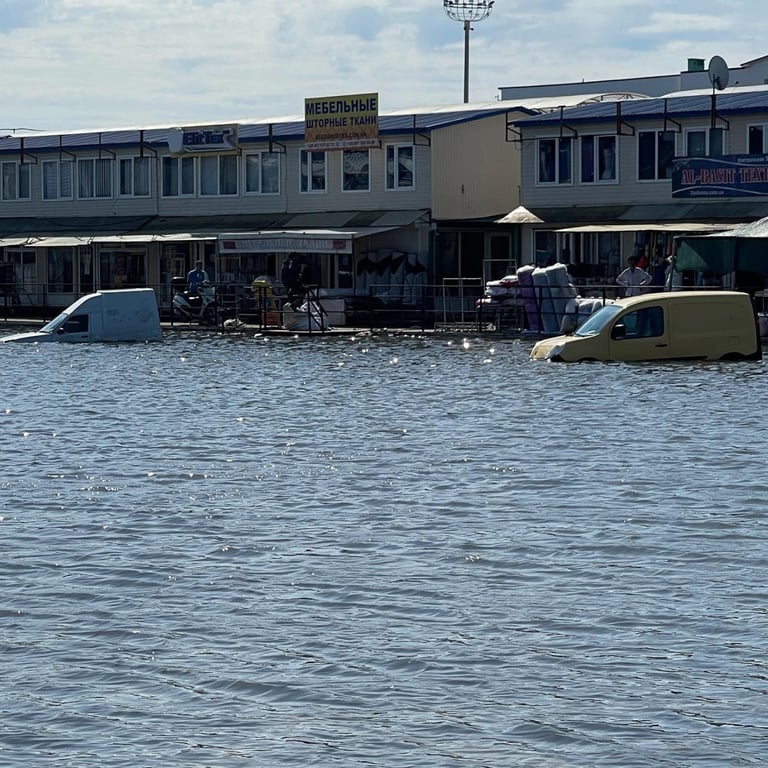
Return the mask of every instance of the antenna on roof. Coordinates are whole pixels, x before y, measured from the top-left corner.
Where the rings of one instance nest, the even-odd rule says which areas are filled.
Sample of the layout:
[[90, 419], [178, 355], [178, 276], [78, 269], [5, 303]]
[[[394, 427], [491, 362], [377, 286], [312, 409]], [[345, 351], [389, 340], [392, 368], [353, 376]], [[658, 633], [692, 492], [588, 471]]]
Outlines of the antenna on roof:
[[727, 87], [729, 80], [729, 70], [728, 66], [723, 58], [716, 55], [711, 58], [708, 67], [708, 72], [709, 78], [714, 90], [722, 90]]
[[729, 69], [727, 64], [723, 58], [716, 55], [711, 58], [708, 67], [708, 76], [713, 88], [711, 98], [712, 102], [711, 111], [711, 129], [715, 130], [717, 117], [716, 102], [716, 91], [726, 89], [729, 79]]

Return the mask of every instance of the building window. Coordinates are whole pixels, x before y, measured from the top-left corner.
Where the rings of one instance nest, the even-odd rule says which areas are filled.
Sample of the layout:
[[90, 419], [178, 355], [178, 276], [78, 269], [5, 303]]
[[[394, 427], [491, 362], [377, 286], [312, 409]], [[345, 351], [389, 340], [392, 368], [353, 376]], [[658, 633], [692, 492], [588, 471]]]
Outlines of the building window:
[[34, 301], [41, 300], [39, 293], [41, 286], [38, 276], [38, 268], [36, 251], [30, 248], [12, 249], [6, 246], [3, 250], [3, 266], [5, 271], [4, 280], [10, 297], [15, 300], [19, 297], [19, 293], [26, 293], [31, 297], [35, 297]]
[[557, 139], [539, 139], [538, 144], [537, 184], [570, 184], [572, 180], [572, 140], [569, 136]]
[[73, 195], [73, 176], [74, 162], [70, 160], [62, 160], [58, 161], [44, 161], [42, 165], [42, 195], [44, 200], [72, 199]]
[[77, 161], [78, 171], [78, 199], [106, 198], [112, 197], [112, 158], [97, 158], [95, 159], [82, 159]]
[[300, 190], [302, 193], [321, 192], [325, 192], [327, 188], [326, 153], [318, 151], [312, 151], [302, 150], [300, 161]]
[[748, 126], [748, 154], [764, 154], [768, 153], [768, 124], [762, 124], [758, 125], [752, 125]]
[[195, 195], [195, 157], [162, 157], [162, 195], [166, 197], [191, 196]]
[[558, 261], [557, 252], [557, 233], [549, 230], [535, 230], [533, 239], [534, 251], [534, 264], [539, 267], [547, 266]]
[[93, 257], [93, 249], [89, 246], [81, 246], [78, 248], [79, 254], [79, 288], [80, 292], [85, 293], [91, 293], [95, 288], [95, 273]]
[[703, 129], [687, 130], [685, 135], [686, 149], [686, 157], [706, 157], [721, 156], [725, 154], [725, 131], [721, 128], [712, 128], [708, 129]]
[[675, 148], [675, 133], [670, 131], [640, 131], [638, 135], [638, 180], [650, 180], [671, 179]]
[[138, 287], [146, 286], [146, 253], [144, 249], [128, 250], [107, 250], [103, 245], [99, 254], [99, 283], [102, 288], [115, 288]]
[[617, 167], [616, 156], [617, 152], [616, 135], [610, 136], [585, 136], [581, 138], [581, 174], [580, 179], [582, 183], [615, 182], [617, 178]]
[[119, 194], [125, 196], [148, 197], [150, 194], [150, 157], [135, 157], [133, 158], [121, 158], [119, 161], [119, 171], [120, 175]]
[[238, 155], [221, 155], [219, 156], [205, 156], [200, 158], [200, 193], [204, 196], [214, 196], [237, 195], [238, 191]]
[[48, 289], [49, 293], [58, 293], [71, 294], [74, 290], [74, 250], [69, 247], [53, 247], [47, 249]]
[[280, 194], [280, 154], [275, 152], [257, 152], [245, 154], [245, 193], [250, 194]]
[[18, 200], [26, 200], [30, 199], [30, 165], [12, 161], [0, 163], [0, 186], [1, 188], [0, 197], [3, 201]]
[[344, 150], [342, 159], [343, 191], [370, 191], [370, 156], [368, 150]]
[[413, 189], [415, 185], [414, 178], [414, 145], [387, 145], [386, 150], [386, 188], [390, 190]]

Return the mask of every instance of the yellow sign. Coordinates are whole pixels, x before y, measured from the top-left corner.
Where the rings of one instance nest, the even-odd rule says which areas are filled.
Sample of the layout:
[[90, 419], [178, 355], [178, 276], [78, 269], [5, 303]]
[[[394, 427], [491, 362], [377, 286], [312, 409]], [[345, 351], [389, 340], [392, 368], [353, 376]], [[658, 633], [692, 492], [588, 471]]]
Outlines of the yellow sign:
[[305, 142], [307, 150], [334, 150], [376, 147], [379, 143], [378, 134], [378, 93], [364, 94], [305, 99]]

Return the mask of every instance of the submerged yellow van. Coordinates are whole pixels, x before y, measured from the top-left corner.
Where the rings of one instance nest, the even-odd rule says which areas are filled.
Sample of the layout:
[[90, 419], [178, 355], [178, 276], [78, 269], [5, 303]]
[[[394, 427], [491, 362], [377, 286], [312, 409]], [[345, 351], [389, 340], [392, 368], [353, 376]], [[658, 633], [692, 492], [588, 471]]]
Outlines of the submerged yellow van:
[[530, 358], [571, 362], [588, 360], [623, 361], [698, 359], [709, 360], [732, 359], [761, 359], [762, 353], [757, 322], [749, 294], [726, 291], [690, 291], [647, 294], [619, 300], [600, 309], [575, 330], [573, 334], [541, 340], [534, 345]]

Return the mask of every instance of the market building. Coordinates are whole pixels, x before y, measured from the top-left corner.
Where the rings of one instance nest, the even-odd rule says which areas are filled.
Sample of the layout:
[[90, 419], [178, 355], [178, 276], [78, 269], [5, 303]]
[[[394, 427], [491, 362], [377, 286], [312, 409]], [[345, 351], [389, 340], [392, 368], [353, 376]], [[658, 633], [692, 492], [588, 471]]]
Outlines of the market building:
[[[702, 234], [758, 219], [767, 213], [765, 190], [757, 181], [741, 189], [723, 182], [695, 191], [684, 184], [683, 163], [703, 169], [702, 177], [716, 178], [704, 161], [738, 170], [738, 158], [748, 155], [753, 180], [758, 178], [768, 122], [768, 92], [763, 85], [736, 85], [714, 92], [702, 60], [691, 60], [687, 71], [678, 75], [501, 89], [503, 99], [494, 103], [384, 111], [357, 117], [354, 137], [337, 140], [336, 125], [344, 122], [340, 110], [375, 106], [376, 94], [307, 100], [304, 117], [254, 119], [186, 126], [143, 127], [45, 134], [28, 132], [0, 138], [0, 300], [38, 308], [63, 307], [82, 294], [104, 287], [147, 286], [155, 288], [161, 308], [171, 306], [173, 278], [185, 274], [199, 258], [215, 284], [229, 296], [246, 297], [254, 279], [279, 281], [280, 266], [290, 252], [300, 255], [322, 293], [350, 309], [372, 298], [393, 310], [427, 306], [434, 317], [470, 319], [483, 286], [527, 264], [567, 263], [581, 280], [611, 282], [629, 255], [669, 254], [678, 234]], [[732, 82], [768, 80], [768, 56], [728, 70]], [[694, 84], [701, 89], [653, 96], [667, 87]]]
[[508, 138], [511, 118], [536, 112], [531, 107], [495, 104], [431, 108], [377, 114], [373, 134], [361, 118], [360, 139], [338, 143], [326, 129], [336, 118], [312, 115], [311, 128], [324, 127], [309, 138], [310, 118], [253, 120], [182, 127], [155, 127], [48, 134], [11, 135], [0, 138], [0, 245], [3, 267], [0, 282], [13, 301], [32, 307], [64, 307], [81, 294], [107, 287], [148, 286], [155, 288], [162, 307], [170, 303], [172, 277], [185, 274], [199, 258], [216, 284], [236, 293], [246, 293], [255, 277], [277, 280], [287, 253], [298, 253], [325, 294], [347, 299], [373, 295], [394, 305], [422, 300], [429, 285], [433, 297], [467, 276], [478, 280], [493, 265], [502, 273], [516, 262], [516, 228], [496, 221], [518, 203], [519, 154]]
[[522, 225], [521, 245], [524, 263], [545, 265], [557, 262], [568, 264], [572, 274], [584, 282], [611, 284], [632, 254], [651, 264], [656, 256], [670, 256], [678, 239], [685, 234], [701, 236], [760, 219], [768, 213], [768, 85], [710, 88], [653, 98], [595, 102], [515, 120], [512, 127], [521, 151], [521, 205], [502, 220]]

